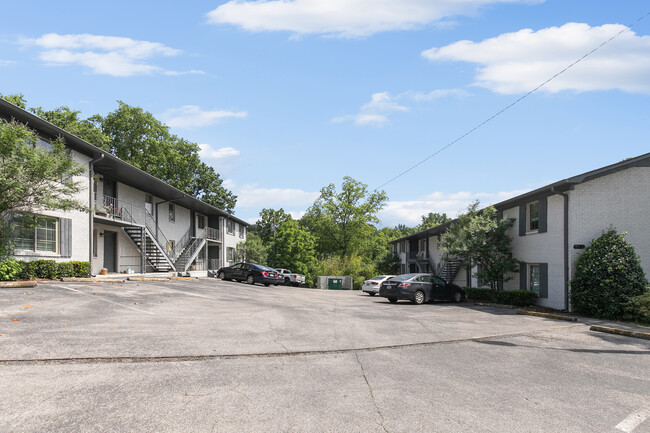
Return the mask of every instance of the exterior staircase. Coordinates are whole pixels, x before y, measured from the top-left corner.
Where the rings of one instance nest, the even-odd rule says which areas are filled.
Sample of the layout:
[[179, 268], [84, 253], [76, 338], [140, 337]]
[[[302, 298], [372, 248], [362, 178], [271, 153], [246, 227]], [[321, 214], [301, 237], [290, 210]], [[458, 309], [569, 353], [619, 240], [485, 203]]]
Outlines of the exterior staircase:
[[463, 259], [453, 259], [443, 262], [441, 262], [438, 271], [438, 276], [446, 282], [449, 283], [453, 282], [453, 281], [462, 267], [463, 263]]
[[185, 273], [189, 267], [198, 255], [200, 251], [204, 246], [206, 242], [206, 237], [192, 237], [188, 244], [183, 250], [175, 262], [176, 271], [180, 273]]
[[140, 252], [143, 253], [145, 261], [145, 272], [152, 270], [160, 272], [176, 271], [176, 268], [163, 248], [156, 240], [147, 227], [132, 226], [123, 228], [124, 231], [134, 243]]

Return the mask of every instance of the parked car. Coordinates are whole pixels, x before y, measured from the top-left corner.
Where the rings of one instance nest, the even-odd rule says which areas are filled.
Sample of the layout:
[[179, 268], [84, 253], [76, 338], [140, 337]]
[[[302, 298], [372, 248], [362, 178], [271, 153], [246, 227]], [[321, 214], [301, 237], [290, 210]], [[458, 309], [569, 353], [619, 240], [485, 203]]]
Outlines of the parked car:
[[268, 287], [268, 286], [272, 284], [276, 286], [283, 282], [283, 277], [275, 270], [265, 266], [252, 263], [241, 262], [229, 267], [220, 268], [217, 272], [217, 277], [223, 280], [229, 280], [233, 279], [239, 281], [245, 281], [249, 284], [261, 283]]
[[367, 293], [371, 296], [375, 296], [379, 291], [379, 289], [383, 282], [391, 278], [396, 277], [393, 275], [380, 275], [364, 281], [362, 287], [362, 291]]
[[422, 273], [418, 274], [403, 274], [386, 281], [382, 284], [379, 291], [379, 295], [388, 299], [392, 304], [400, 300], [409, 300], [416, 304], [420, 304], [435, 300], [451, 300], [455, 302], [462, 302], [465, 298], [464, 290], [460, 287], [451, 283], [447, 283], [439, 277], [429, 274]]
[[277, 272], [283, 277], [283, 281], [285, 285], [292, 285], [297, 286], [305, 284], [305, 275], [294, 273], [287, 269], [281, 268], [276, 268]]

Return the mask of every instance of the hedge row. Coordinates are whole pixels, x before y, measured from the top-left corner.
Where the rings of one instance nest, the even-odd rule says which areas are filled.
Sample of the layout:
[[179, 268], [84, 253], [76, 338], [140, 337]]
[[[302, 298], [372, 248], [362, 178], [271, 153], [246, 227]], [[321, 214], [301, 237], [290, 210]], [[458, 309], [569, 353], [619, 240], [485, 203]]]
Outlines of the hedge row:
[[644, 294], [632, 298], [628, 303], [624, 305], [625, 311], [623, 319], [650, 325], [650, 288], [648, 288]]
[[482, 288], [464, 287], [467, 299], [470, 299], [478, 301], [488, 301], [503, 304], [518, 306], [524, 306], [535, 305], [537, 298], [537, 294], [531, 291], [519, 290], [509, 290], [493, 291], [490, 289]]
[[35, 279], [52, 279], [68, 277], [89, 277], [91, 273], [90, 263], [82, 261], [57, 262], [53, 260], [38, 260], [27, 262], [12, 260], [5, 260], [0, 263], [0, 281], [24, 280]]

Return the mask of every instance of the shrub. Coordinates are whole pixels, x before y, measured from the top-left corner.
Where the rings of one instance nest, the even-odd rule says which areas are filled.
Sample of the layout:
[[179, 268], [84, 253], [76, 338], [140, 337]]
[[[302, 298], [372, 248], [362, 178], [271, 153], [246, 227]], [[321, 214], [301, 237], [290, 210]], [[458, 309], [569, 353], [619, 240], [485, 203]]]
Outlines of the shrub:
[[60, 278], [74, 277], [75, 275], [74, 262], [62, 262], [57, 264], [57, 276]]
[[465, 292], [468, 299], [480, 301], [489, 301], [497, 303], [518, 306], [527, 306], [535, 304], [537, 299], [537, 294], [531, 291], [519, 290], [508, 290], [496, 291], [486, 288], [482, 288], [464, 287]]
[[625, 312], [623, 317], [624, 319], [641, 323], [650, 324], [650, 287], [646, 292], [641, 295], [632, 298], [625, 306]]
[[535, 292], [523, 290], [504, 290], [500, 291], [494, 292], [494, 301], [498, 303], [503, 304], [512, 305], [521, 307], [535, 304], [537, 299], [537, 295]]
[[46, 260], [42, 259], [29, 262], [34, 271], [34, 275], [36, 278], [49, 279], [53, 279], [57, 278], [57, 263], [53, 260]]
[[622, 319], [626, 312], [626, 307], [634, 297], [642, 295], [648, 283], [641, 267], [639, 258], [634, 249], [624, 238], [625, 233], [619, 234], [611, 227], [599, 237], [593, 241], [591, 246], [577, 259], [575, 275], [570, 284], [571, 288], [570, 297], [573, 308], [577, 311], [586, 315], [606, 319]]
[[7, 259], [0, 262], [0, 281], [10, 281], [14, 280], [19, 279], [23, 270], [24, 266], [22, 262], [17, 261], [9, 259]]
[[77, 277], [86, 278], [91, 276], [91, 267], [90, 262], [82, 261], [73, 261], [72, 264], [73, 264], [74, 274], [73, 276]]
[[484, 288], [464, 287], [466, 298], [479, 301], [493, 301], [493, 291], [490, 289]]

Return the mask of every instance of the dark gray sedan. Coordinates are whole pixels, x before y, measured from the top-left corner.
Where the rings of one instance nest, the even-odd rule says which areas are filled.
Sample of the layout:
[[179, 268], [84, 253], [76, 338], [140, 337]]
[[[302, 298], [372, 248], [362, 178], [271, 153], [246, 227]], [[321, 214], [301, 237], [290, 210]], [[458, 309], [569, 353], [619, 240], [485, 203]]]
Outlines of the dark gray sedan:
[[416, 304], [420, 304], [435, 300], [450, 300], [456, 302], [461, 302], [465, 299], [465, 294], [463, 289], [455, 284], [447, 283], [439, 277], [428, 274], [420, 273], [422, 274], [403, 274], [384, 282], [379, 290], [379, 295], [388, 299], [392, 304], [400, 300], [409, 300]]

